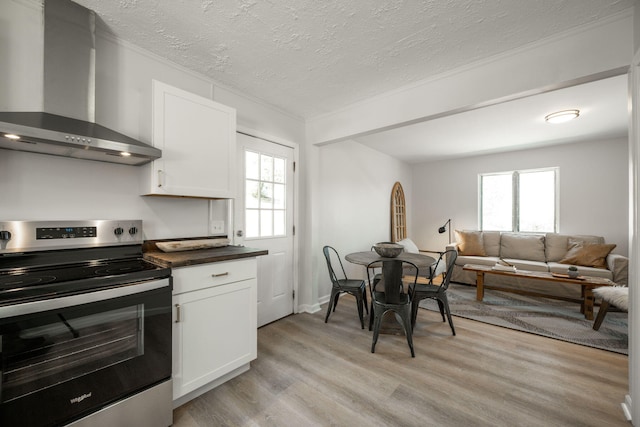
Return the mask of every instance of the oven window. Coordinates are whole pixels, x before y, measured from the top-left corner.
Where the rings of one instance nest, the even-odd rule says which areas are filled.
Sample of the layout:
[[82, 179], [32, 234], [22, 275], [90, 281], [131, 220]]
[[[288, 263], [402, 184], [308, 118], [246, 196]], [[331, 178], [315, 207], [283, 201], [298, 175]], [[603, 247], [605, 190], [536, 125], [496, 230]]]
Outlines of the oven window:
[[2, 402], [6, 402], [126, 361], [144, 354], [144, 304], [140, 303], [100, 312], [81, 310], [62, 310], [20, 320], [4, 325], [2, 329], [2, 346], [0, 350], [3, 354], [4, 366], [2, 373]]

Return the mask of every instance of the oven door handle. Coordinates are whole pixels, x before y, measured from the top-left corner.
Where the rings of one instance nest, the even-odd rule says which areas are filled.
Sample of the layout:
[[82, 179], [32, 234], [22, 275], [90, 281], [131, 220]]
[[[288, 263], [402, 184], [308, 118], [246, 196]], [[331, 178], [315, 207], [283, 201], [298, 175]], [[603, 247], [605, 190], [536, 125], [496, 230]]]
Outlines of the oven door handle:
[[46, 299], [0, 307], [0, 318], [6, 318], [64, 308], [89, 303], [102, 301], [120, 297], [133, 295], [170, 286], [169, 277], [163, 279], [155, 280], [127, 285], [98, 291], [85, 293], [63, 297]]

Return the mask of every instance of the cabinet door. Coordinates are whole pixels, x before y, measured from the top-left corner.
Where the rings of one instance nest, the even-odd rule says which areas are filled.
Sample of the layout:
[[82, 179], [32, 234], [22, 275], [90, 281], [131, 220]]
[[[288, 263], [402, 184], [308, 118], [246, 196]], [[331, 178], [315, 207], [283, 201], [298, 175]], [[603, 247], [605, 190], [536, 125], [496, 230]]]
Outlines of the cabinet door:
[[257, 282], [255, 278], [238, 282], [186, 293], [174, 296], [173, 365], [173, 396], [174, 400], [209, 383], [227, 373], [249, 362], [257, 357], [257, 333], [256, 298]]
[[148, 194], [184, 196], [212, 198], [235, 198], [234, 168], [235, 164], [235, 150], [236, 110], [206, 98], [154, 81], [153, 86], [153, 145], [162, 150], [162, 157], [152, 163]]

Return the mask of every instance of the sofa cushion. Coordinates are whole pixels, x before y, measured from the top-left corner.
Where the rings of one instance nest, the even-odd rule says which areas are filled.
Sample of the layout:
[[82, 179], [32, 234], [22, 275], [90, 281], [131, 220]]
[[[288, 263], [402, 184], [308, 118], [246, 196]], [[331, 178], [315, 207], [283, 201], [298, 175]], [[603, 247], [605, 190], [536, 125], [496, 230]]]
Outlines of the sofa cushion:
[[455, 230], [456, 240], [458, 244], [458, 250], [460, 255], [473, 256], [485, 256], [487, 255], [484, 248], [482, 231], [465, 231]]
[[614, 244], [589, 244], [582, 241], [569, 238], [569, 249], [564, 258], [557, 262], [562, 264], [566, 264], [607, 269], [606, 256], [617, 246]]
[[463, 266], [467, 264], [482, 265], [493, 266], [499, 261], [499, 257], [475, 256], [467, 256], [459, 255], [456, 260], [455, 264], [459, 266]]
[[599, 236], [581, 235], [566, 235], [554, 233], [547, 233], [545, 236], [546, 256], [546, 260], [556, 262], [564, 258], [569, 248], [569, 238], [591, 244], [601, 244], [605, 243], [604, 238]]
[[544, 262], [546, 261], [544, 235], [509, 233], [502, 233], [501, 242], [500, 257], [506, 258]]
[[498, 231], [482, 231], [483, 239], [483, 245], [487, 256], [491, 256], [498, 257], [500, 256], [500, 243], [501, 233]]

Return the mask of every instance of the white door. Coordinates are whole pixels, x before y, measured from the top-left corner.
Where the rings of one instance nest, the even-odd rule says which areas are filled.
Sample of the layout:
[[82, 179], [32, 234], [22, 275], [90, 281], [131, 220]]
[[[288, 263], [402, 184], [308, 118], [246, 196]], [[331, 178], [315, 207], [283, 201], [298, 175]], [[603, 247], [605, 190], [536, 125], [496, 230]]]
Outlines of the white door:
[[268, 255], [258, 257], [257, 275], [258, 279], [258, 326], [264, 325], [293, 313], [294, 296], [293, 291], [293, 238], [294, 226], [293, 221], [294, 169], [292, 148], [247, 135], [237, 133], [237, 153], [240, 173], [237, 198], [235, 203], [234, 234], [234, 243], [249, 247], [268, 250]]

